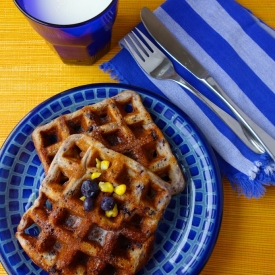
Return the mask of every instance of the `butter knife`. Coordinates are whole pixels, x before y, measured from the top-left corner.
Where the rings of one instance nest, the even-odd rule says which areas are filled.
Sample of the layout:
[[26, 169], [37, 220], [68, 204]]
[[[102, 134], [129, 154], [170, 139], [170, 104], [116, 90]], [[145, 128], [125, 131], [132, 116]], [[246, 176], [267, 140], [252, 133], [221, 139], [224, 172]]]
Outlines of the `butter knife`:
[[259, 151], [264, 151], [269, 154], [271, 158], [275, 161], [275, 140], [246, 115], [226, 94], [218, 84], [202, 65], [201, 65], [175, 37], [166, 27], [148, 8], [144, 7], [141, 11], [141, 19], [145, 27], [150, 34], [163, 49], [179, 63], [189, 71], [219, 97], [232, 111], [238, 120], [244, 132], [248, 139], [254, 146], [258, 147]]

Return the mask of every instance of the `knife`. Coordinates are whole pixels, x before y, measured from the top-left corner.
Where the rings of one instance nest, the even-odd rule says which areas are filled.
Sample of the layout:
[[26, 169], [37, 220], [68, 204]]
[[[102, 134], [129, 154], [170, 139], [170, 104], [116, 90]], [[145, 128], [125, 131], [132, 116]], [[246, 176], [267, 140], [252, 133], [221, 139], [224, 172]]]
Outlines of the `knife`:
[[275, 161], [275, 140], [261, 128], [244, 113], [226, 94], [213, 78], [207, 71], [185, 47], [181, 44], [179, 42], [160, 20], [148, 8], [144, 7], [141, 11], [141, 19], [145, 27], [149, 33], [162, 48], [181, 65], [183, 66], [220, 98], [232, 111], [238, 120], [247, 138], [254, 146], [258, 147], [259, 151], [264, 151], [269, 154], [271, 158]]

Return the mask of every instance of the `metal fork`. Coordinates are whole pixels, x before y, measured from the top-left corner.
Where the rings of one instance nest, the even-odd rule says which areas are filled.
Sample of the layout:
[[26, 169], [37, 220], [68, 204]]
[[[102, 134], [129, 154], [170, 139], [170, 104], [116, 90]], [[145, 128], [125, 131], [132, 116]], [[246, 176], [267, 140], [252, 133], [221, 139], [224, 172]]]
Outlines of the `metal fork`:
[[129, 51], [137, 62], [140, 67], [148, 74], [152, 77], [159, 80], [170, 80], [175, 82], [182, 86], [192, 93], [202, 101], [218, 115], [227, 125], [244, 143], [248, 147], [254, 152], [260, 154], [264, 153], [264, 149], [260, 147], [253, 143], [253, 139], [247, 137], [240, 123], [216, 105], [197, 90], [190, 84], [180, 76], [176, 72], [172, 63], [169, 58], [160, 51], [140, 30], [136, 28], [137, 31], [144, 40], [148, 45], [148, 48], [139, 37], [132, 30], [132, 35], [130, 34], [124, 39]]

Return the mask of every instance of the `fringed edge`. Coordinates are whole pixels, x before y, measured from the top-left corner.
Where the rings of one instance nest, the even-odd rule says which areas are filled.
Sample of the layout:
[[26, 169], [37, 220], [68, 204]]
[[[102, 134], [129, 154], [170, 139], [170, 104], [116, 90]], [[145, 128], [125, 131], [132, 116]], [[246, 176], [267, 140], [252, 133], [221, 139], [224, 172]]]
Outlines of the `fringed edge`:
[[99, 68], [110, 75], [111, 79], [113, 79], [119, 81], [120, 83], [129, 84], [124, 77], [120, 74], [118, 69], [111, 63], [109, 62], [105, 62], [99, 66]]
[[229, 180], [234, 190], [238, 192], [239, 195], [243, 195], [248, 198], [254, 198], [258, 199], [264, 195], [266, 191], [266, 186], [275, 185], [275, 163], [270, 161], [270, 157], [266, 155], [262, 155], [261, 160], [254, 163], [254, 167], [248, 172], [249, 176], [242, 174], [244, 173], [230, 174], [225, 175]]
[[[254, 165], [250, 171], [248, 171], [248, 175], [241, 173], [230, 173], [227, 171], [225, 175], [228, 179], [233, 188], [239, 195], [243, 195], [248, 198], [260, 198], [265, 194], [266, 190], [266, 186], [275, 185], [275, 163], [271, 161], [268, 155], [265, 154], [261, 156], [261, 160], [255, 162]], [[120, 74], [118, 69], [110, 62], [105, 62], [99, 66], [100, 69], [109, 74], [111, 78], [120, 82], [121, 83], [129, 84], [127, 80]]]

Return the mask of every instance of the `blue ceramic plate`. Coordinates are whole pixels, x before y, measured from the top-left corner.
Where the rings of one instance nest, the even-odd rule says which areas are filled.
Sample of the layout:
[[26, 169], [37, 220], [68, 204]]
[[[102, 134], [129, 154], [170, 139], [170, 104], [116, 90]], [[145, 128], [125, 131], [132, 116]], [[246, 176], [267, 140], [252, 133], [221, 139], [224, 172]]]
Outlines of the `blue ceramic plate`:
[[60, 115], [74, 111], [86, 105], [94, 103], [115, 95], [126, 89], [132, 89], [140, 94], [147, 109], [158, 126], [164, 133], [180, 165], [187, 180], [187, 186], [183, 192], [173, 197], [158, 228], [154, 253], [150, 261], [138, 274], [154, 275], [169, 274], [199, 274], [209, 257], [215, 245], [221, 224], [223, 201], [223, 194], [220, 176], [214, 156], [204, 137], [188, 117], [176, 107], [164, 99], [156, 95], [138, 88], [119, 84], [93, 84], [75, 88], [59, 94], [47, 100], [31, 111], [14, 129], [2, 147], [0, 154], [0, 236], [1, 240], [0, 247], [1, 261], [8, 274], [27, 275], [47, 274], [33, 263], [22, 249], [14, 236], [18, 224], [22, 215], [37, 193], [41, 181], [44, 177], [43, 167], [37, 155], [30, 135], [38, 125], [46, 123]]

